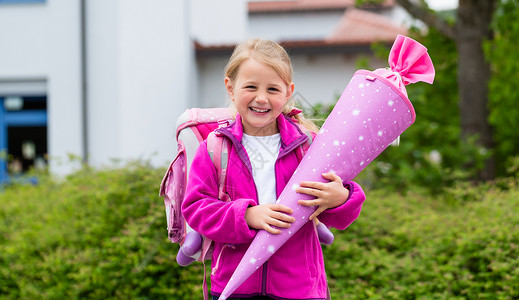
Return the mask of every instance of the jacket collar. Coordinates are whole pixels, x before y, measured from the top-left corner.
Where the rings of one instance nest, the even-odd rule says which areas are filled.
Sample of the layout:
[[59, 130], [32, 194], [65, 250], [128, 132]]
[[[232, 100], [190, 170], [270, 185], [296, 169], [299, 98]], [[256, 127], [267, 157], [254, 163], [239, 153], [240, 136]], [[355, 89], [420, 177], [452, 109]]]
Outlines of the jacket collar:
[[[302, 132], [298, 125], [297, 125], [288, 117], [282, 114], [277, 117], [277, 124], [279, 131], [281, 139], [281, 148], [285, 150], [285, 151], [289, 151], [307, 140], [308, 136]], [[237, 114], [235, 122], [228, 126], [217, 130], [224, 134], [226, 130], [233, 135], [236, 140], [241, 143], [243, 135], [243, 125], [241, 120], [241, 116]]]

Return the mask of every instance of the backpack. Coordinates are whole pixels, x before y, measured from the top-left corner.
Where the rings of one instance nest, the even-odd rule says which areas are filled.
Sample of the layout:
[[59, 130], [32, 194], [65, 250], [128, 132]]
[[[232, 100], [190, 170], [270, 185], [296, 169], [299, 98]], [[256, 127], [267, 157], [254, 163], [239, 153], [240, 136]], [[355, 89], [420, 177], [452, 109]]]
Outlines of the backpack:
[[[225, 191], [225, 183], [228, 153], [230, 149], [230, 143], [228, 139], [216, 135], [213, 131], [219, 127], [229, 125], [232, 118], [231, 108], [213, 108], [207, 109], [193, 108], [185, 111], [177, 120], [176, 126], [177, 154], [169, 166], [161, 183], [159, 195], [164, 198], [166, 214], [168, 238], [173, 243], [177, 243], [181, 246], [177, 254], [177, 263], [182, 266], [186, 266], [195, 261], [203, 262], [212, 258], [212, 241], [206, 238], [189, 227], [182, 214], [181, 208], [185, 193], [190, 166], [194, 155], [200, 143], [207, 139], [208, 151], [217, 171], [219, 187], [219, 199], [229, 202], [228, 196]], [[318, 223], [316, 228], [320, 242], [324, 244], [331, 244], [334, 236], [324, 224]], [[297, 149], [296, 153], [299, 162], [308, 149], [312, 140], [312, 134], [301, 126], [300, 127], [309, 137], [309, 141]], [[294, 111], [295, 115], [301, 111]]]
[[[210, 248], [211, 242], [199, 234], [189, 227], [184, 218], [181, 211], [182, 202], [184, 198], [190, 166], [197, 148], [202, 141], [206, 140], [209, 134], [219, 127], [219, 123], [224, 124], [231, 119], [231, 110], [226, 108], [203, 109], [197, 108], [193, 108], [185, 111], [177, 120], [176, 127], [177, 153], [167, 170], [161, 183], [159, 195], [164, 198], [167, 226], [168, 238], [173, 243], [178, 243], [181, 247], [177, 255], [177, 262], [182, 266], [186, 266], [196, 260], [203, 261], [211, 258]], [[224, 139], [215, 139], [215, 142], [221, 141]], [[224, 151], [212, 151], [220, 153]], [[212, 144], [215, 148], [217, 145]], [[185, 243], [187, 247], [183, 247]]]

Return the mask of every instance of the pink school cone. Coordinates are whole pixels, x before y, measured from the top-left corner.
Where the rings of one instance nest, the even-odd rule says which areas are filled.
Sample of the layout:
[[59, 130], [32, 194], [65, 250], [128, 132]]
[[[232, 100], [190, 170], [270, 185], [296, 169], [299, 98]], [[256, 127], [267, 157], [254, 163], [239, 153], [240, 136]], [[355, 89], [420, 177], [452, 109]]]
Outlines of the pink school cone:
[[404, 85], [420, 81], [432, 83], [434, 76], [434, 67], [425, 47], [412, 39], [399, 35], [396, 39], [390, 52], [389, 61], [391, 69], [378, 69], [373, 72], [362, 70], [356, 72], [322, 127], [314, 141], [277, 201], [292, 208], [294, 212], [292, 215], [296, 220], [289, 229], [281, 229], [281, 234], [273, 235], [263, 230], [259, 231], [231, 278], [220, 297], [221, 300], [225, 300], [251, 275], [258, 269], [298, 230], [307, 222], [310, 215], [315, 211], [316, 207], [307, 207], [296, 204], [301, 199], [312, 199], [311, 196], [296, 193], [295, 188], [303, 181], [312, 181], [327, 182], [320, 174], [328, 172], [334, 172], [341, 177], [343, 181], [350, 181], [357, 175], [415, 121], [415, 110], [408, 98]]

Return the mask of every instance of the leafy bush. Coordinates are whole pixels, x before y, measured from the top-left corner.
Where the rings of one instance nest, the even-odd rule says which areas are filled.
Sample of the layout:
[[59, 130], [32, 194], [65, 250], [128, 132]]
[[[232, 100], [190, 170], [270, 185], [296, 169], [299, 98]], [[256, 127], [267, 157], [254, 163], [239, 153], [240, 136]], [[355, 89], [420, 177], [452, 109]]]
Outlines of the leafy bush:
[[44, 177], [38, 186], [16, 185], [6, 188], [0, 196], [0, 298], [5, 299], [137, 299], [184, 298], [184, 294], [197, 289], [200, 283], [201, 266], [190, 268], [195, 273], [185, 272], [175, 264], [176, 247], [166, 240], [164, 209], [157, 192], [163, 170], [153, 169], [143, 162], [129, 164], [124, 169], [102, 170], [93, 170], [87, 167], [61, 181], [55, 181]]
[[[93, 170], [87, 167], [60, 181], [42, 178], [38, 186], [14, 185], [6, 188], [0, 195], [0, 299], [201, 299], [203, 266], [199, 263], [183, 268], [176, 265], [175, 256], [179, 246], [167, 242], [162, 199], [158, 197], [158, 186], [164, 170], [154, 169], [140, 161], [119, 169]], [[336, 239], [332, 245], [324, 247], [325, 259], [333, 299], [375, 299], [486, 298], [511, 299], [519, 297], [519, 236], [514, 234], [519, 225], [519, 220], [514, 214], [519, 201], [519, 184], [517, 178], [508, 178], [505, 191], [490, 185], [480, 187], [464, 186], [445, 197], [441, 195], [426, 196], [424, 191], [411, 189], [406, 197], [396, 193], [388, 195], [387, 190], [367, 191], [368, 198], [359, 219], [344, 231], [335, 231]]]
[[519, 17], [519, 0], [508, 0], [506, 1], [499, 1], [499, 5], [493, 20], [494, 40], [484, 43], [486, 55], [491, 64], [492, 73], [492, 77], [489, 83], [489, 104], [490, 114], [489, 121], [494, 129], [494, 139], [496, 143], [496, 160], [498, 165], [498, 169], [500, 176], [506, 174], [506, 169], [510, 162], [510, 158], [517, 154], [517, 149], [519, 149], [519, 132], [516, 130], [519, 126], [519, 111], [518, 106], [519, 98], [517, 91], [519, 88], [519, 54], [515, 50], [513, 41], [519, 40], [519, 27], [516, 21]]
[[397, 195], [388, 196], [387, 192], [382, 190], [369, 193], [360, 218], [347, 230], [336, 234], [336, 241], [325, 249], [325, 260], [333, 294], [347, 299], [516, 299], [519, 295], [519, 262], [516, 258], [519, 254], [519, 237], [515, 232], [519, 225], [514, 209], [519, 203], [518, 181], [515, 177], [512, 193], [489, 187], [466, 187], [471, 193], [480, 195], [469, 202], [460, 203], [434, 196], [426, 196], [422, 193], [410, 192], [405, 198]]

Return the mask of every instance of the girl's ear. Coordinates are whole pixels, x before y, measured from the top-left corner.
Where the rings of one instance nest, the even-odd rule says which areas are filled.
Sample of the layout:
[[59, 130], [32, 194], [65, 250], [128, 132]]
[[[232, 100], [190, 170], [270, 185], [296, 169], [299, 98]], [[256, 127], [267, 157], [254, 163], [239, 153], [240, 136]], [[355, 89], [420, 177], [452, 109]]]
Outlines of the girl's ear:
[[230, 78], [226, 76], [224, 80], [225, 85], [228, 93], [232, 100], [234, 101], [233, 88], [232, 83]]
[[287, 86], [287, 95], [286, 99], [288, 100], [292, 97], [295, 87], [294, 83], [293, 82], [291, 83]]

